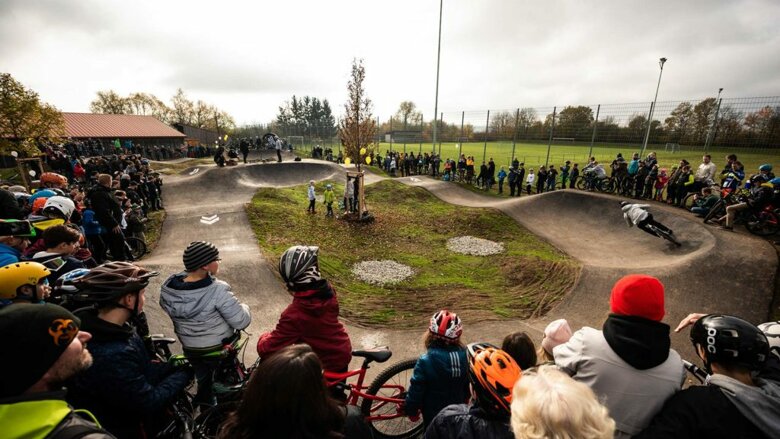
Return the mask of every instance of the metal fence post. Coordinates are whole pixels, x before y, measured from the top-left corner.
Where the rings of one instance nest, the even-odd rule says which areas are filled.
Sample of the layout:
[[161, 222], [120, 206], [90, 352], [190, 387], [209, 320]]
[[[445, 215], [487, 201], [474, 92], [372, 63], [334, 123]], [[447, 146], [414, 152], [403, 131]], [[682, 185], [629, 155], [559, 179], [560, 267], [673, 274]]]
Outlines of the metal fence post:
[[391, 115], [390, 122], [390, 150], [392, 153], [393, 149], [394, 138], [393, 127], [393, 118]]
[[651, 104], [648, 116], [648, 125], [646, 135], [640, 151], [640, 159], [643, 157], [645, 148], [649, 140], [649, 138], [652, 122], [652, 117], [655, 104], [655, 102], [651, 102]]
[[514, 161], [516, 144], [517, 133], [519, 128], [519, 107], [516, 111], [516, 116], [515, 127], [513, 135], [513, 139], [512, 152], [510, 159], [510, 164]]
[[404, 118], [404, 153], [406, 153], [406, 139], [407, 123], [407, 119], [408, 115], [405, 115]]
[[551, 144], [554, 132], [555, 125], [555, 121], [557, 110], [557, 105], [554, 109], [553, 114], [548, 143], [547, 157], [545, 162], [545, 166], [548, 166], [551, 147]]
[[706, 140], [704, 150], [705, 155], [708, 152], [709, 148], [714, 140], [719, 115], [719, 111], [721, 106], [722, 99], [719, 99], [717, 105], [714, 119]]
[[462, 150], [464, 141], [463, 142], [464, 134], [464, 127], [465, 111], [462, 111], [462, 114], [460, 132], [458, 146], [458, 157], [459, 157]]
[[486, 123], [484, 140], [483, 151], [483, 157], [482, 161], [484, 162], [486, 158], [486, 154], [487, 138], [489, 128], [490, 110], [488, 110], [487, 113]]
[[439, 132], [439, 134], [438, 141], [439, 139], [438, 152], [439, 157], [441, 154], [441, 150], [442, 142], [441, 137], [442, 139], [441, 131], [443, 128], [443, 112], [441, 112], [440, 115]]
[[594, 124], [591, 142], [590, 143], [590, 149], [588, 155], [588, 161], [592, 156], [592, 152], [594, 144], [597, 131], [598, 122], [600, 111], [600, 103], [597, 108], [597, 114], [595, 119]]
[[420, 126], [419, 143], [419, 147], [418, 154], [421, 154], [423, 140], [424, 122], [424, 117], [422, 113], [420, 113]]

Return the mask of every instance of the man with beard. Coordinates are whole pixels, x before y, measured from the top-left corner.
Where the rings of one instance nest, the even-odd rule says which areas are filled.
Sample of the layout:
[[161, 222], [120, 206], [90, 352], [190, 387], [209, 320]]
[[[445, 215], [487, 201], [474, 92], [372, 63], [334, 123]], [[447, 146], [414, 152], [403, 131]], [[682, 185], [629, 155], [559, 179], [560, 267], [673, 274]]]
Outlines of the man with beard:
[[115, 437], [102, 429], [89, 412], [81, 411], [77, 414], [65, 400], [65, 389], [61, 386], [64, 382], [91, 366], [92, 358], [85, 345], [92, 335], [80, 330], [80, 320], [64, 308], [51, 304], [15, 304], [0, 310], [0, 344], [14, 353], [0, 362], [0, 424], [6, 437], [28, 437], [105, 439]]

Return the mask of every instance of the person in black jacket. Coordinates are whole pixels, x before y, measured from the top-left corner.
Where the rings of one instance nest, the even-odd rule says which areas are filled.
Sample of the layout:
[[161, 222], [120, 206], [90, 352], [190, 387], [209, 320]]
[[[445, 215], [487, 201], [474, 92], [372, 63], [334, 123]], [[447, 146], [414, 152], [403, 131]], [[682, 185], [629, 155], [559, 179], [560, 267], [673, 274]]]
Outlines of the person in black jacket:
[[[98, 177], [98, 185], [89, 190], [87, 196], [91, 203], [95, 214], [95, 218], [106, 231], [101, 237], [111, 252], [112, 260], [126, 260], [125, 253], [124, 237], [120, 226], [122, 217], [122, 212], [119, 205], [112, 195], [112, 177], [107, 174], [100, 174]], [[95, 255], [97, 260], [101, 260], [105, 259], [105, 255]]]
[[82, 309], [77, 314], [81, 319], [83, 329], [91, 333], [90, 350], [94, 359], [92, 367], [76, 377], [71, 384], [68, 399], [74, 407], [88, 409], [98, 417], [106, 429], [120, 439], [154, 437], [154, 427], [162, 421], [159, 417], [192, 380], [192, 373], [188, 370], [174, 367], [166, 363], [153, 363], [143, 341], [129, 321], [143, 311], [145, 300], [145, 290], [150, 278], [158, 274], [126, 262], [111, 262], [92, 269], [88, 274], [74, 281], [79, 297], [95, 304], [93, 308]]
[[698, 355], [703, 360], [708, 377], [706, 386], [693, 386], [677, 393], [667, 400], [661, 412], [657, 414], [648, 427], [634, 438], [701, 438], [716, 439], [723, 438], [780, 438], [780, 383], [755, 376], [756, 372], [761, 370], [769, 355], [769, 344], [766, 337], [759, 329], [748, 322], [733, 316], [714, 314], [704, 316], [698, 314], [688, 316], [678, 328], [695, 321], [691, 330], [691, 340]]
[[24, 219], [25, 215], [23, 209], [19, 205], [14, 194], [4, 189], [0, 188], [0, 218], [5, 219]]

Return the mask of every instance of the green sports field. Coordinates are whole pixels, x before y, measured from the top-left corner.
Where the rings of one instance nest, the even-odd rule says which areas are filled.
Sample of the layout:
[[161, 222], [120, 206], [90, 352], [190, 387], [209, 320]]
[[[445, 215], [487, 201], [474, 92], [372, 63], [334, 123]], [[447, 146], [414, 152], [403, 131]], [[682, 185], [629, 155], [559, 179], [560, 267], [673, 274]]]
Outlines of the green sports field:
[[[511, 162], [512, 152], [512, 142], [488, 142], [486, 146], [483, 142], [473, 142], [460, 144], [446, 142], [441, 144], [441, 153], [442, 159], [450, 158], [455, 159], [460, 153], [474, 156], [477, 165], [481, 164], [484, 150], [485, 162], [492, 157], [498, 169], [502, 166], [508, 167]], [[759, 165], [763, 163], [772, 163], [776, 166], [780, 166], [780, 150], [750, 150], [710, 148], [709, 152], [720, 169], [725, 163], [725, 156], [732, 153], [737, 154], [739, 160], [745, 165], [747, 173], [756, 172]], [[549, 164], [560, 166], [567, 160], [582, 165], [587, 162], [590, 145], [584, 144], [554, 142], [550, 148]], [[681, 151], [672, 153], [664, 150], [664, 145], [649, 145], [645, 152], [656, 151], [660, 167], [670, 167], [677, 164], [683, 158], [695, 165], [701, 162], [702, 148], [688, 149], [683, 145]], [[546, 163], [548, 147], [546, 143], [516, 143], [514, 155], [527, 167], [537, 167]], [[617, 153], [621, 153], [629, 160], [633, 152], [639, 152], [640, 146], [609, 146], [595, 144], [592, 153], [598, 161], [607, 165], [614, 159]], [[406, 151], [417, 155], [419, 151], [428, 152], [432, 150], [432, 144], [406, 144]], [[380, 143], [379, 152], [383, 153], [388, 150], [404, 152], [404, 144]], [[439, 151], [438, 143], [435, 150]]]

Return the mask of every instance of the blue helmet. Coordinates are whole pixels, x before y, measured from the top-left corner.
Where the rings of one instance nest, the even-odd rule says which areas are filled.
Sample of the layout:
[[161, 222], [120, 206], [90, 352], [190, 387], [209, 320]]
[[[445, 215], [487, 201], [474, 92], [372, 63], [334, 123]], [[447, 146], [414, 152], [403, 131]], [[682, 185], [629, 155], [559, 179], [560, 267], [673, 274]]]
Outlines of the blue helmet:
[[771, 164], [766, 163], [761, 165], [760, 164], [759, 171], [771, 172], [773, 168]]
[[780, 177], [776, 177], [769, 181], [772, 185], [778, 186], [779, 184], [780, 186]]

